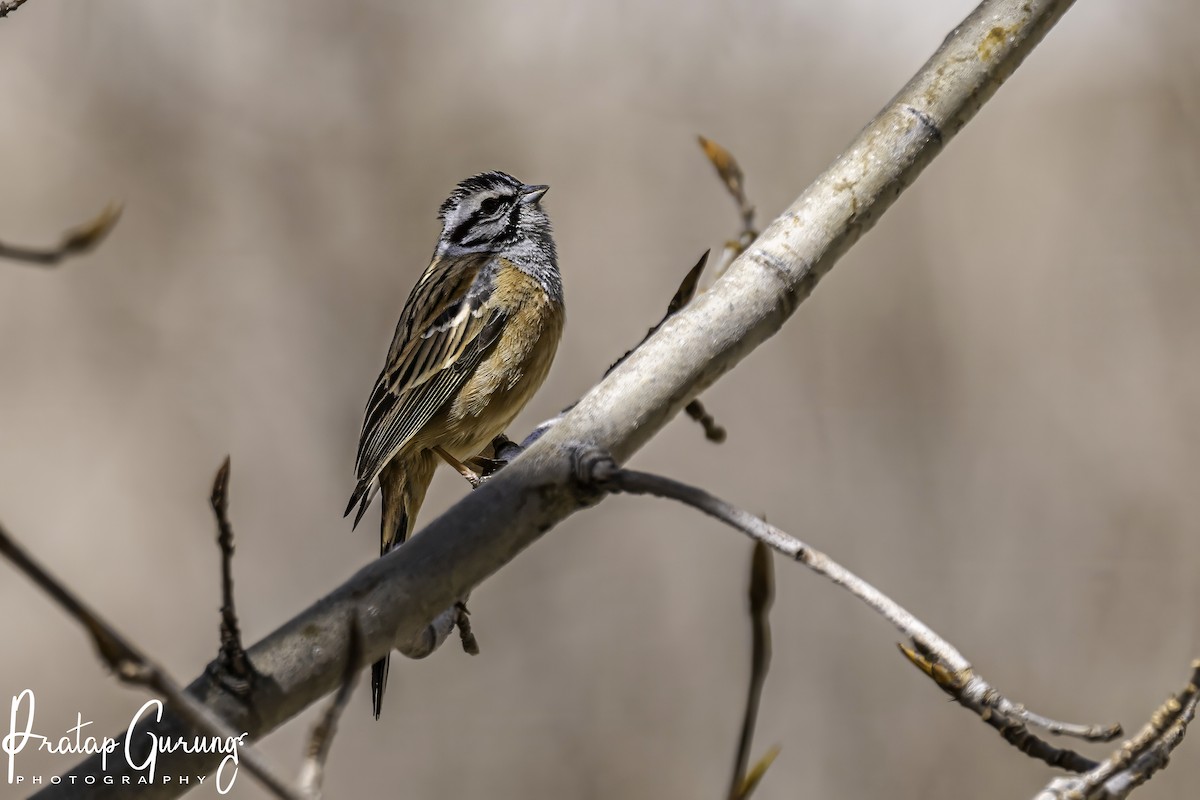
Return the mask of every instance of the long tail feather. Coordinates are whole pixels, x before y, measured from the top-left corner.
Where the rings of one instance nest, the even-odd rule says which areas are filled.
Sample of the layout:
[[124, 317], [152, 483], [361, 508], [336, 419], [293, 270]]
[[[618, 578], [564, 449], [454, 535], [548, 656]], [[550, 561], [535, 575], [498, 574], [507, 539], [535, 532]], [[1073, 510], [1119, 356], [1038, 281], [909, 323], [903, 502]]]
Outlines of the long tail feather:
[[[410, 516], [401, 509], [398, 520], [393, 524], [389, 511], [388, 498], [385, 492], [381, 542], [381, 557], [402, 544], [408, 536], [410, 525]], [[389, 671], [390, 654], [372, 664], [371, 678], [373, 715], [377, 721], [380, 717], [383, 697]], [[388, 530], [394, 524], [394, 530]]]
[[372, 705], [374, 718], [378, 720], [381, 714], [383, 695], [387, 680], [389, 668], [390, 657], [385, 657], [372, 665], [371, 677], [372, 693]]
[[360, 481], [357, 485], [345, 511], [343, 517], [348, 516], [357, 504], [357, 512], [352, 526], [352, 530], [356, 529], [379, 490], [379, 484], [375, 481]]
[[[432, 452], [424, 451], [403, 459], [394, 459], [381, 473], [378, 480], [374, 485], [381, 494], [381, 514], [380, 555], [385, 555], [396, 547], [400, 546], [412, 535], [415, 522], [437, 463], [437, 458]], [[374, 664], [372, 670], [372, 703], [375, 716], [379, 718], [388, 672], [388, 658], [384, 657]], [[373, 491], [363, 496], [369, 504]]]
[[362, 499], [368, 495], [369, 482], [365, 481], [359, 481], [356, 486], [345, 510], [343, 516], [348, 516], [355, 506], [361, 504]]

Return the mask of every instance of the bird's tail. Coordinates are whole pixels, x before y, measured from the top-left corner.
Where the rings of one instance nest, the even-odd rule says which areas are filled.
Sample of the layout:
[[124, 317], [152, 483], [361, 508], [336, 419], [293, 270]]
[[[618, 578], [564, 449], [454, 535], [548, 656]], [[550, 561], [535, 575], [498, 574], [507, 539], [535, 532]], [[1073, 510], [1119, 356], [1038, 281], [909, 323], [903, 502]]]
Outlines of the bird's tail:
[[[381, 473], [379, 482], [382, 498], [380, 549], [381, 557], [405, 542], [411, 534], [417, 513], [422, 503], [436, 464], [435, 457], [429, 453], [423, 453], [402, 464], [394, 462]], [[383, 696], [389, 669], [389, 655], [372, 664], [372, 708], [376, 720], [380, 717]]]
[[348, 516], [357, 504], [357, 510], [351, 530], [356, 528], [379, 489], [375, 480], [362, 480], [357, 483], [343, 516]]
[[[407, 538], [409, 531], [409, 516], [400, 508], [400, 519], [393, 523], [396, 527], [389, 527], [389, 519], [385, 494], [385, 506], [381, 534], [381, 557], [387, 554], [393, 548], [400, 545]], [[389, 669], [390, 659], [390, 654], [373, 663], [371, 673], [372, 705], [373, 715], [376, 720], [380, 719], [384, 691], [386, 686]], [[389, 542], [389, 530], [399, 534], [397, 537], [394, 533]]]

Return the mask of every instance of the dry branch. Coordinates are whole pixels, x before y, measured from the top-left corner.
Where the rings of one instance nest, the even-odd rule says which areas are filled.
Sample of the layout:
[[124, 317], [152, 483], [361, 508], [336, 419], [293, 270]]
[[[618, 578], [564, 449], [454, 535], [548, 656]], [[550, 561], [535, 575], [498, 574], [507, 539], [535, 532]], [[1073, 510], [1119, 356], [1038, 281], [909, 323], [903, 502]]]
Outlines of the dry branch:
[[[375, 660], [397, 646], [409, 646], [424, 636], [430, 622], [570, 514], [601, 499], [601, 494], [574, 476], [580, 442], [607, 450], [620, 464], [638, 450], [691, 400], [776, 332], [845, 251], [858, 240], [990, 97], [1071, 5], [1070, 0], [986, 0], [946, 38], [934, 55], [833, 164], [741, 255], [715, 284], [675, 316], [509, 466], [425, 527], [423, 534], [372, 563], [247, 651], [260, 678], [247, 704], [201, 675], [187, 691], [254, 739], [264, 735], [338, 687], [348, 646], [347, 615], [360, 613], [364, 660]], [[177, 773], [209, 772], [215, 764], [209, 755], [173, 753], [161, 759], [160, 768]], [[157, 785], [140, 794], [143, 800], [178, 796], [183, 787]], [[69, 775], [100, 774], [98, 757], [78, 764]], [[64, 785], [44, 788], [39, 798], [71, 797]], [[157, 731], [188, 730], [186, 722], [165, 718]], [[121, 790], [98, 786], [93, 798], [116, 798]], [[107, 773], [118, 776], [119, 763]]]

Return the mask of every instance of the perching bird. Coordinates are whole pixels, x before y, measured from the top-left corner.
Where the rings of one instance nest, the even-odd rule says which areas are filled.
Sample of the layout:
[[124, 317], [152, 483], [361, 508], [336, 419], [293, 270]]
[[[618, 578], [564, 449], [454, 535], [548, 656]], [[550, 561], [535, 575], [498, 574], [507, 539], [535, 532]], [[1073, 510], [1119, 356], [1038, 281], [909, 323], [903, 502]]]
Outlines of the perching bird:
[[[387, 359], [368, 401], [356, 461], [357, 484], [345, 513], [357, 508], [355, 527], [370, 504], [376, 484], [382, 494], [381, 556], [408, 539], [439, 457], [475, 483], [478, 477], [463, 462], [477, 455], [507, 427], [541, 385], [552, 363], [564, 323], [563, 291], [549, 219], [539, 203], [549, 187], [527, 185], [502, 172], [486, 172], [462, 181], [439, 208], [442, 230], [433, 258], [413, 289], [401, 313]], [[379, 717], [388, 668], [387, 656], [372, 666], [372, 697], [374, 716]]]

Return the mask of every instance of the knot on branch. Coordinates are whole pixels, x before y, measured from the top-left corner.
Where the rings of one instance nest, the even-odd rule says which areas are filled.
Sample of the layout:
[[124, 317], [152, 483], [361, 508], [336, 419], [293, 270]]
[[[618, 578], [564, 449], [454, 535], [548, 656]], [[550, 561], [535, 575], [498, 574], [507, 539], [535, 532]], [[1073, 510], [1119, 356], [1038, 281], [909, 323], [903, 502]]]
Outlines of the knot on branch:
[[591, 505], [599, 501], [604, 494], [619, 492], [620, 488], [613, 479], [620, 473], [620, 468], [608, 452], [594, 445], [588, 444], [578, 444], [572, 448], [571, 460], [572, 474], [581, 501], [586, 505]]

